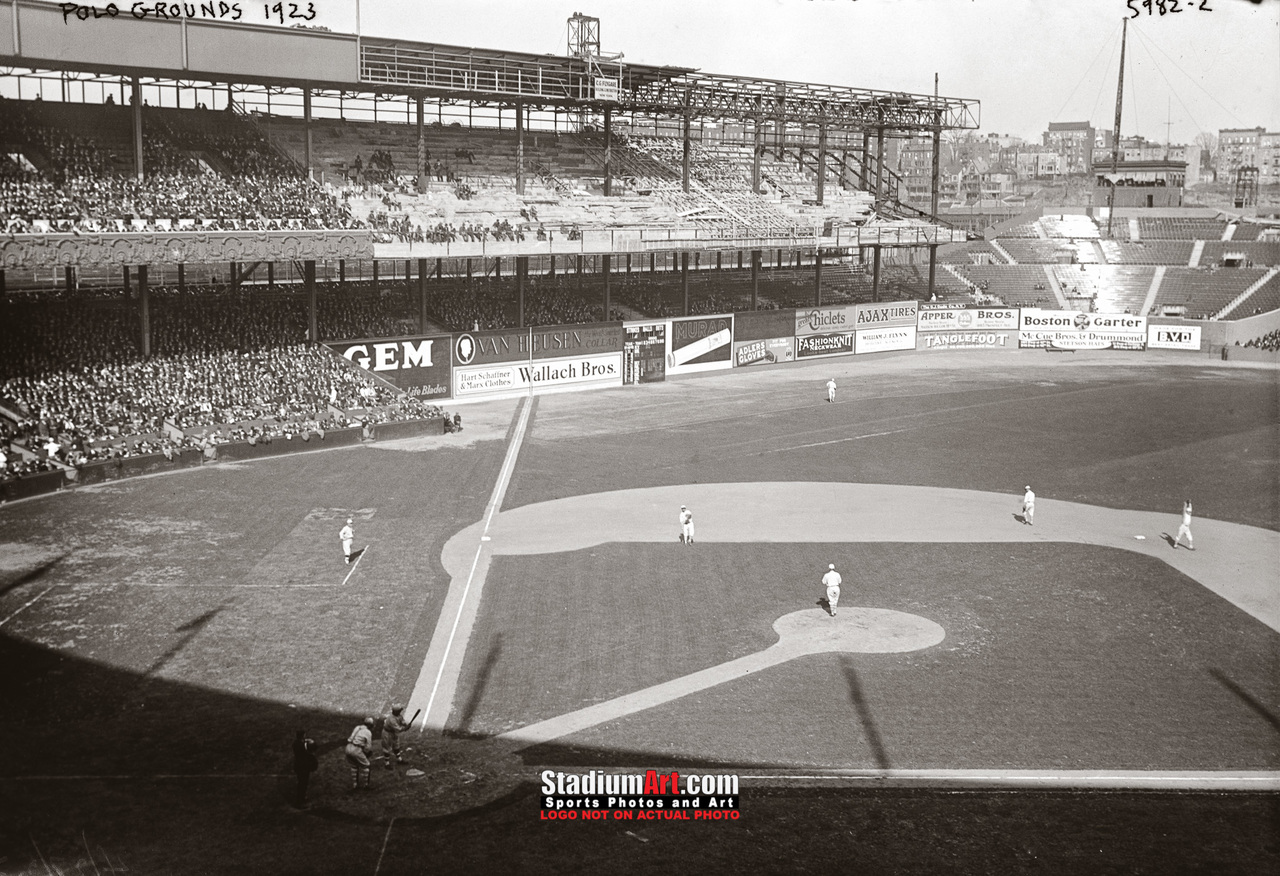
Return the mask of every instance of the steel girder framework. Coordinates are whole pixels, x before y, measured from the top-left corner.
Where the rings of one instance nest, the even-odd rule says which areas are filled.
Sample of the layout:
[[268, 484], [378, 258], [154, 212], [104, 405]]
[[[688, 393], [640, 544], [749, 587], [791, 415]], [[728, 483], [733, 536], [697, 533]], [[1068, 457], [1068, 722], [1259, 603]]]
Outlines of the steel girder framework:
[[[574, 58], [365, 38], [360, 47], [360, 80], [372, 86], [453, 99], [594, 111], [610, 108], [625, 113], [807, 126], [816, 125], [835, 130], [927, 132], [943, 129], [976, 129], [981, 124], [978, 100], [706, 73], [689, 68], [665, 67], [606, 62], [593, 71], [585, 61]], [[595, 78], [602, 73], [616, 76], [618, 101], [602, 101], [595, 98]]]

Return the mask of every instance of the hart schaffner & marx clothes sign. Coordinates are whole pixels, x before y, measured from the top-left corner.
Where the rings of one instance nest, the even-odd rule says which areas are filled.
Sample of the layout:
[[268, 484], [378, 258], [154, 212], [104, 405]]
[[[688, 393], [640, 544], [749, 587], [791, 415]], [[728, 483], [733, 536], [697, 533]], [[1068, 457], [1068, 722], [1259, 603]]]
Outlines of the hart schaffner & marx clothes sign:
[[1019, 329], [1019, 345], [1024, 348], [1087, 349], [1117, 349], [1140, 350], [1146, 348], [1147, 324], [1145, 317], [1128, 314], [1088, 313], [1073, 311], [1022, 309]]

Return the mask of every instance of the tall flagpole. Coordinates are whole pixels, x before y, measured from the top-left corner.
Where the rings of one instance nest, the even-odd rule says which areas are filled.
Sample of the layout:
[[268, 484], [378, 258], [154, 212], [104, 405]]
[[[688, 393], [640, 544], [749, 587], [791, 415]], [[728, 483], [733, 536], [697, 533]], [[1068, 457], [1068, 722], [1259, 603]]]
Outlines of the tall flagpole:
[[1114, 122], [1112, 176], [1108, 208], [1108, 215], [1107, 238], [1111, 238], [1118, 170], [1118, 164], [1120, 152], [1120, 131], [1122, 111], [1123, 78], [1127, 32], [1127, 19], [1123, 19], [1121, 52]]

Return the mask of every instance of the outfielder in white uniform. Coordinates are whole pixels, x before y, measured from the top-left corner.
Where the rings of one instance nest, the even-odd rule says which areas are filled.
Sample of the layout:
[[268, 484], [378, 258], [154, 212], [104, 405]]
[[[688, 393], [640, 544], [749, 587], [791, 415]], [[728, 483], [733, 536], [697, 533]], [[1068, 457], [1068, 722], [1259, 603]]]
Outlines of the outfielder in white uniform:
[[1187, 540], [1187, 545], [1188, 549], [1194, 551], [1193, 540], [1190, 527], [1192, 512], [1192, 503], [1188, 499], [1184, 503], [1182, 511], [1182, 521], [1172, 547], [1176, 550], [1184, 534]]
[[345, 526], [341, 529], [339, 534], [346, 564], [350, 564], [351, 560], [351, 550], [354, 537], [354, 532], [352, 527], [353, 519], [348, 518]]
[[828, 400], [832, 404], [835, 400], [837, 385], [833, 378], [828, 380], [827, 384], [826, 384]]
[[681, 530], [680, 541], [686, 545], [694, 543], [694, 528], [692, 512], [688, 510], [686, 506], [682, 505], [680, 510], [679, 519]]
[[1033, 521], [1035, 506], [1035, 495], [1030, 486], [1028, 484], [1025, 488], [1025, 493], [1023, 499], [1023, 515], [1025, 523], [1029, 525], [1033, 525]]
[[840, 588], [842, 581], [840, 574], [835, 569], [834, 564], [829, 564], [829, 571], [822, 577], [822, 582], [826, 588], [826, 592], [830, 613], [832, 617], [836, 616], [838, 603], [840, 596]]

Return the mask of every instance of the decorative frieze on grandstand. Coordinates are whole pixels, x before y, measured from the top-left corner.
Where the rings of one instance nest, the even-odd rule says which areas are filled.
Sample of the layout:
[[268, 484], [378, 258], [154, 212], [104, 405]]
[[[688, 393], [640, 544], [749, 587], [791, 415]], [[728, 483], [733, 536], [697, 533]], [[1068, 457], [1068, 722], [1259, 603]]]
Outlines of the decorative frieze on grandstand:
[[371, 232], [360, 230], [334, 230], [299, 232], [193, 232], [118, 234], [33, 234], [15, 235], [0, 239], [0, 267], [7, 269], [49, 269], [66, 266], [139, 265], [162, 264], [194, 264], [237, 261], [368, 259], [375, 254]]

